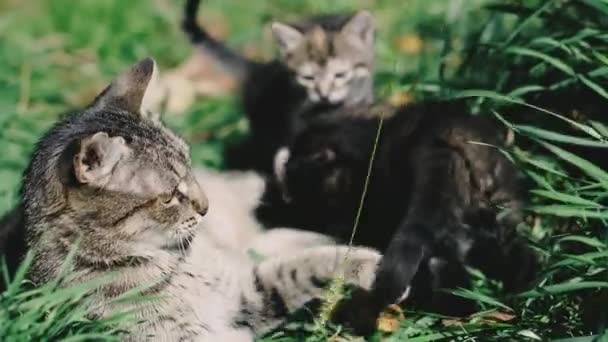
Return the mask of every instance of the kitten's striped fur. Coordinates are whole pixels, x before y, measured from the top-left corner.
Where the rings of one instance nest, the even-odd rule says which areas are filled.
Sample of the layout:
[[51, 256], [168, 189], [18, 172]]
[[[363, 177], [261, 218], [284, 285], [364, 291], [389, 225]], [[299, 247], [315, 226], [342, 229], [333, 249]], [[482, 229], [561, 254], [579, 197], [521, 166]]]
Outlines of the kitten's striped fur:
[[[283, 64], [294, 77], [296, 82], [306, 89], [310, 103], [327, 102], [334, 104], [354, 105], [364, 103], [371, 103], [373, 99], [374, 37], [375, 26], [371, 14], [365, 10], [352, 14], [339, 14], [311, 17], [296, 23], [273, 22], [271, 28], [280, 52], [279, 62]], [[183, 27], [195, 44], [213, 57], [228, 70], [244, 81], [254, 76], [259, 77], [270, 76], [272, 72], [262, 75], [253, 72], [267, 63], [259, 63], [244, 57], [207, 34], [196, 22], [196, 15], [200, 0], [187, 0]], [[249, 82], [257, 82], [254, 78]]]
[[273, 156], [279, 148], [288, 144], [295, 132], [312, 117], [327, 107], [355, 107], [369, 104], [374, 100], [373, 85], [374, 61], [374, 39], [375, 25], [371, 14], [364, 10], [351, 14], [331, 14], [308, 18], [293, 24], [274, 22], [271, 26], [280, 54], [275, 60], [258, 62], [245, 57], [209, 35], [197, 22], [197, 10], [201, 0], [187, 0], [183, 28], [197, 48], [237, 77], [240, 82], [241, 104], [248, 119], [250, 135], [245, 141], [232, 146], [228, 145], [225, 151], [226, 168], [245, 170], [251, 169], [271, 175]]
[[[321, 294], [323, 284], [341, 269], [345, 272], [347, 282], [364, 287], [370, 287], [380, 255], [372, 250], [355, 248], [350, 252], [349, 262], [341, 268], [347, 250], [346, 246], [324, 246], [293, 251], [287, 256], [276, 255], [256, 265], [240, 252], [232, 252], [218, 245], [206, 228], [204, 219], [208, 206], [206, 195], [199, 185], [191, 168], [186, 144], [154, 118], [142, 107], [155, 67], [152, 59], [146, 59], [112, 83], [90, 107], [57, 123], [38, 144], [25, 176], [22, 202], [28, 243], [36, 257], [29, 277], [36, 283], [48, 282], [57, 274], [70, 250], [80, 241], [71, 268], [76, 283], [113, 273], [111, 282], [100, 287], [94, 294], [98, 315], [105, 315], [124, 310], [132, 311], [138, 323], [131, 326], [126, 340], [185, 341], [252, 341], [256, 334], [265, 332], [282, 322], [290, 312]], [[156, 296], [156, 300], [132, 302], [111, 302], [114, 298], [134, 288], [147, 286], [144, 293]]]

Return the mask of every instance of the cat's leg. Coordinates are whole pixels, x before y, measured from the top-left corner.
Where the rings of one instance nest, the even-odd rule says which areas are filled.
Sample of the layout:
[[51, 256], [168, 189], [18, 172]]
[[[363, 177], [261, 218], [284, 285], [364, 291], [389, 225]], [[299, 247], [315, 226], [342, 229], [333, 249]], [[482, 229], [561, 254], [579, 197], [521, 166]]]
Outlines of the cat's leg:
[[258, 333], [270, 330], [279, 324], [292, 312], [298, 309], [315, 298], [320, 298], [331, 279], [339, 275], [344, 276], [345, 283], [368, 289], [373, 281], [377, 266], [381, 258], [380, 254], [371, 249], [355, 247], [351, 249], [345, 246], [324, 246], [299, 251], [288, 256], [272, 258], [257, 265], [254, 269], [251, 277], [246, 278], [249, 283], [245, 288], [243, 296], [243, 307], [240, 314], [240, 321], [248, 324]]
[[426, 236], [427, 228], [420, 224], [412, 224], [406, 223], [406, 227], [398, 230], [391, 241], [383, 258], [379, 266], [374, 283], [371, 290], [372, 302], [375, 307], [370, 309], [379, 311], [386, 306], [390, 304], [399, 302], [405, 299], [409, 293], [411, 284], [422, 262], [429, 257], [430, 251], [429, 239]]
[[[453, 173], [458, 166], [460, 161], [458, 155], [442, 144], [437, 142], [423, 146], [415, 151], [412, 163], [414, 179], [411, 191], [410, 205], [402, 223], [398, 227], [386, 251], [378, 270], [371, 295], [374, 304], [371, 309], [379, 312], [386, 306], [404, 299], [403, 293], [407, 293], [413, 279], [422, 263], [427, 261], [435, 253], [433, 249], [437, 243], [446, 238], [450, 240], [454, 233], [456, 217], [454, 213], [458, 212], [464, 195]], [[447, 250], [439, 252], [452, 254]]]
[[264, 257], [273, 257], [281, 255], [288, 255], [294, 252], [302, 249], [323, 246], [335, 245], [335, 240], [329, 236], [313, 232], [289, 228], [277, 228], [262, 233], [256, 237], [249, 247], [250, 250]]

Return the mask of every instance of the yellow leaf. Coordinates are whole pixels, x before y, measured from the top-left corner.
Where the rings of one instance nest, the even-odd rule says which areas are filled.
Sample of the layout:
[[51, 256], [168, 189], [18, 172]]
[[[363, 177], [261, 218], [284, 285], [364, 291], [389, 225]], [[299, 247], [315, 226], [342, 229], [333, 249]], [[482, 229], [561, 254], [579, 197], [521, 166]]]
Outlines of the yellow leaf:
[[382, 332], [389, 333], [395, 332], [400, 326], [400, 321], [404, 320], [404, 315], [402, 309], [398, 305], [394, 304], [383, 311], [377, 321], [377, 329]]
[[413, 103], [415, 99], [414, 98], [411, 94], [412, 93], [401, 91], [403, 92], [396, 92], [391, 95], [389, 99], [389, 103], [394, 106], [402, 106], [408, 104]]
[[424, 44], [422, 40], [419, 35], [410, 33], [399, 37], [396, 42], [397, 48], [399, 52], [407, 54], [418, 54], [422, 49]]

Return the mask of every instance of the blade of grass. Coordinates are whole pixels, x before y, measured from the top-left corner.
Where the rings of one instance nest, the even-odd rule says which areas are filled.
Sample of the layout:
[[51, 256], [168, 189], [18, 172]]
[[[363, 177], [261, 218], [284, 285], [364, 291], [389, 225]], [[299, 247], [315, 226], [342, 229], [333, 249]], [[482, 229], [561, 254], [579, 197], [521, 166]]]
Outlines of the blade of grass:
[[524, 125], [514, 125], [513, 127], [521, 133], [531, 136], [546, 140], [576, 145], [593, 147], [604, 148], [608, 148], [608, 142], [602, 141], [597, 141], [579, 137], [563, 134], [555, 132], [532, 126]]
[[581, 197], [554, 191], [538, 190], [540, 189], [534, 189], [530, 191], [530, 192], [543, 197], [550, 199], [556, 200], [561, 202], [575, 204], [590, 207], [605, 208], [601, 205], [593, 201], [582, 198]]
[[530, 206], [528, 209], [539, 214], [551, 215], [561, 217], [577, 217], [591, 219], [591, 218], [598, 219], [608, 219], [608, 210], [593, 210], [585, 208], [579, 208], [571, 206], [565, 205], [537, 205], [535, 206]]
[[597, 180], [608, 190], [608, 172], [604, 171], [599, 167], [592, 163], [578, 156], [559, 147], [543, 141], [538, 142], [561, 159], [575, 166], [588, 175], [593, 178]]
[[538, 289], [527, 291], [516, 295], [515, 297], [526, 298], [540, 297], [541, 296], [562, 294], [564, 293], [578, 291], [588, 289], [608, 289], [608, 282], [592, 281], [580, 281], [582, 282], [568, 283], [563, 283], [551, 285], [544, 286]]

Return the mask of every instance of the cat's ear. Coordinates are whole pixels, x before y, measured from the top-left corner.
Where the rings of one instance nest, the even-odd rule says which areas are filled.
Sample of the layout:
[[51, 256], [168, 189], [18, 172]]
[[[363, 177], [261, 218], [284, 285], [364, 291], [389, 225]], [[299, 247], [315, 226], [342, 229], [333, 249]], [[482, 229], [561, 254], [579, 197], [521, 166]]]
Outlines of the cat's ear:
[[352, 41], [357, 42], [365, 47], [373, 46], [375, 33], [375, 23], [373, 17], [369, 11], [361, 10], [354, 14], [344, 26], [341, 31], [345, 35]]
[[120, 75], [99, 95], [95, 101], [96, 106], [116, 108], [133, 114], [140, 115], [150, 118], [154, 118], [155, 114], [151, 107], [155, 102], [152, 97], [158, 95], [155, 88], [159, 86], [158, 77], [158, 73], [155, 61], [151, 58], [145, 58], [133, 66], [127, 71]]
[[87, 184], [95, 186], [103, 186], [107, 181], [116, 167], [120, 160], [127, 156], [131, 152], [125, 141], [122, 137], [110, 137], [106, 132], [98, 132], [91, 136], [83, 139], [73, 158], [73, 162], [74, 174], [78, 182], [82, 184]]
[[303, 41], [304, 37], [303, 33], [291, 26], [278, 22], [274, 22], [271, 26], [272, 31], [275, 39], [278, 42], [281, 53], [285, 54], [290, 52], [294, 49]]

